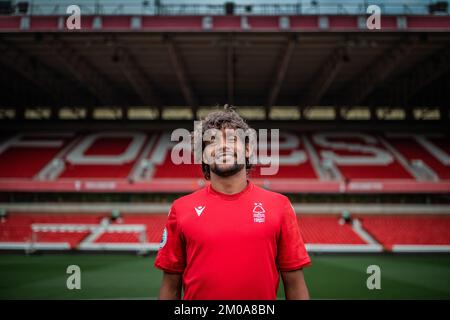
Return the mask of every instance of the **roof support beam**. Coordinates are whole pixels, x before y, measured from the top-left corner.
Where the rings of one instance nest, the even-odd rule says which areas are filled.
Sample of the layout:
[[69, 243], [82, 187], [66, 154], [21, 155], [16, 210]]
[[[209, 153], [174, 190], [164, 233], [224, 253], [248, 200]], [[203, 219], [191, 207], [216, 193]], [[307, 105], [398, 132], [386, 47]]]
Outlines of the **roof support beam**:
[[318, 105], [337, 75], [347, 59], [348, 59], [348, 50], [344, 46], [339, 48], [335, 49], [322, 66], [318, 74], [314, 77], [306, 95], [305, 100], [300, 102], [301, 105], [305, 105], [310, 106]]
[[234, 82], [235, 74], [235, 52], [233, 39], [231, 35], [230, 35], [227, 42], [227, 57], [226, 66], [227, 72], [226, 70], [227, 76], [227, 99], [229, 104], [233, 105], [234, 103], [234, 90], [235, 80]]
[[[418, 102], [417, 100], [412, 100], [419, 95], [432, 83], [447, 73], [450, 68], [450, 47], [440, 49], [429, 57], [410, 68], [411, 72], [400, 77], [395, 82], [395, 84], [387, 89], [385, 96], [392, 97], [393, 102], [395, 105], [399, 105], [411, 108], [411, 106]], [[433, 98], [437, 95], [428, 92]]]
[[45, 94], [50, 96], [54, 100], [56, 100], [55, 92], [55, 88], [61, 87], [58, 79], [59, 77], [51, 69], [40, 63], [38, 61], [23, 50], [19, 48], [17, 48], [12, 44], [1, 39], [0, 44], [0, 63], [4, 64], [7, 67], [19, 74], [33, 84], [34, 86]]
[[159, 96], [157, 95], [157, 91], [154, 87], [133, 55], [123, 46], [119, 46], [117, 49], [117, 54], [118, 64], [120, 69], [123, 74], [127, 79], [133, 88], [136, 93], [140, 98], [142, 102], [146, 105], [153, 105], [160, 109], [161, 105], [161, 101]]
[[103, 75], [99, 72], [97, 68], [88, 61], [79, 53], [67, 43], [55, 37], [52, 40], [47, 42], [48, 46], [52, 49], [55, 54], [65, 65], [74, 77], [77, 80], [81, 83], [85, 84], [93, 96], [97, 98], [99, 102], [105, 105], [116, 105], [121, 103], [118, 96]]
[[412, 99], [414, 95], [445, 74], [450, 68], [450, 48], [445, 48], [447, 49], [442, 50], [431, 58], [423, 63], [415, 67], [413, 73], [408, 77], [407, 82], [407, 98], [408, 100]]
[[371, 68], [361, 76], [354, 80], [354, 84], [348, 93], [349, 99], [348, 104], [355, 105], [359, 105], [378, 87], [381, 82], [385, 81], [400, 64], [402, 60], [414, 47], [418, 42], [418, 38], [414, 36], [408, 36], [393, 48], [380, 57], [377, 57]]
[[295, 47], [296, 39], [294, 38], [290, 38], [287, 43], [282, 50], [281, 57], [277, 64], [273, 73], [274, 77], [273, 78], [274, 80], [271, 85], [268, 92], [269, 92], [266, 103], [266, 110], [270, 110], [271, 107], [276, 103], [282, 83], [283, 83], [287, 70], [289, 64]]
[[[188, 79], [186, 69], [179, 52], [172, 38], [167, 38], [166, 41], [167, 46], [170, 59], [178, 80], [182, 93], [187, 104], [193, 108], [195, 113], [198, 106], [198, 101], [196, 97], [190, 84], [191, 83]], [[194, 118], [197, 116], [194, 114]]]

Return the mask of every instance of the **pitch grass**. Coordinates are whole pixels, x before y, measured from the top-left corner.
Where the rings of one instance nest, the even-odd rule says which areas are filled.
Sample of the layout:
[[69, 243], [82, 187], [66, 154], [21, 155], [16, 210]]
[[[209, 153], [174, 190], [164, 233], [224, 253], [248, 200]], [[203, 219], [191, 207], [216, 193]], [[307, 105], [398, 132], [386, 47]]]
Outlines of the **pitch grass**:
[[[50, 254], [42, 255], [0, 254], [0, 299], [153, 299], [157, 297], [162, 273], [153, 267], [154, 255], [145, 257], [123, 254]], [[318, 255], [312, 257], [313, 265], [304, 271], [312, 299], [450, 299], [450, 255]], [[73, 264], [81, 267], [81, 290], [67, 290], [66, 285], [66, 267]], [[367, 275], [366, 270], [369, 265], [378, 265], [381, 269], [381, 290], [368, 290], [366, 285]], [[282, 285], [279, 286], [278, 297], [284, 299]]]

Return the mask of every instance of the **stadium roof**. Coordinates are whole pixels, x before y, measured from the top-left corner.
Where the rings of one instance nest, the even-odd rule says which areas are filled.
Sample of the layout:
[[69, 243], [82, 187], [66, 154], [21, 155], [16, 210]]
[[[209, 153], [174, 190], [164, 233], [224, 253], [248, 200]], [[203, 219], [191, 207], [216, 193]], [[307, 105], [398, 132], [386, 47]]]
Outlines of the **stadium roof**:
[[[279, 1], [271, 0], [153, 0], [146, 1], [136, 0], [127, 0], [125, 5], [122, 0], [79, 0], [75, 2], [71, 0], [34, 0], [29, 2], [28, 13], [35, 15], [45, 15], [66, 14], [66, 8], [70, 5], [77, 4], [84, 14], [115, 15], [223, 15], [231, 12], [237, 15], [293, 15], [326, 14], [365, 14], [368, 5], [378, 5], [384, 14], [398, 15], [403, 14], [429, 14], [433, 8], [448, 14], [448, 8], [432, 5], [439, 1], [417, 0], [373, 0], [369, 2], [365, 0], [286, 0]], [[10, 1], [14, 3], [19, 1]]]
[[189, 106], [194, 108], [229, 103], [241, 106], [262, 106], [269, 110], [274, 106], [299, 107], [303, 109], [313, 106], [352, 107], [361, 106], [411, 109], [413, 107], [440, 108], [448, 115], [450, 97], [447, 92], [450, 85], [450, 15], [398, 15], [382, 16], [382, 30], [366, 30], [364, 16], [346, 14], [340, 15], [245, 16], [227, 15], [208, 17], [203, 16], [93, 15], [82, 16], [82, 30], [68, 31], [64, 26], [64, 15], [22, 15], [14, 14], [9, 16], [0, 16], [0, 68], [0, 101], [1, 107], [22, 110], [26, 107], [75, 107], [88, 108], [102, 106], [125, 108], [132, 106], [151, 106], [159, 109], [171, 106]]

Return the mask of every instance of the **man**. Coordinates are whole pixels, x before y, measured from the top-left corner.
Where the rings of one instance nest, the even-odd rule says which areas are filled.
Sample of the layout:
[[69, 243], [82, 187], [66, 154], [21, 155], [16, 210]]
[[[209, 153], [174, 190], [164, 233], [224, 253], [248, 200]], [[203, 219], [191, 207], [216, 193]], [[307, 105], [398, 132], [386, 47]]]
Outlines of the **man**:
[[[310, 264], [310, 259], [305, 248], [293, 208], [287, 197], [256, 186], [246, 178], [251, 165], [248, 160], [251, 154], [249, 143], [235, 136], [229, 139], [228, 133], [232, 130], [247, 130], [248, 126], [244, 121], [232, 108], [225, 106], [225, 110], [210, 113], [201, 124], [203, 132], [212, 129], [219, 131], [204, 148], [208, 148], [210, 157], [214, 161], [202, 162], [202, 170], [205, 178], [211, 182], [208, 186], [189, 195], [177, 199], [172, 205], [157, 257], [154, 265], [164, 271], [159, 299], [181, 299], [182, 288], [184, 292], [183, 299], [200, 299], [205, 300], [226, 299], [264, 300], [276, 298], [280, 273], [283, 281], [286, 299], [310, 299], [304, 278], [302, 268]], [[239, 153], [245, 153], [245, 164], [237, 161]]]

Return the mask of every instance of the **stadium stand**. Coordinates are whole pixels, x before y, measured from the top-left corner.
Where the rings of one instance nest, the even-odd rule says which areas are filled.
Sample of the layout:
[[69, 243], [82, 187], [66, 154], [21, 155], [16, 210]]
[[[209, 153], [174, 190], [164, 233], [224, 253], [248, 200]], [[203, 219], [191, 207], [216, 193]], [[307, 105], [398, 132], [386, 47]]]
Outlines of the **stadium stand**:
[[337, 216], [324, 215], [315, 216], [305, 215], [298, 219], [303, 235], [304, 241], [309, 244], [366, 244], [366, 242], [355, 233], [349, 225], [339, 225]]
[[[170, 131], [176, 128], [190, 129], [193, 121], [215, 104], [232, 103], [254, 127], [280, 129], [280, 167], [276, 176], [263, 176], [258, 164], [251, 173], [252, 180], [260, 186], [295, 197], [307, 195], [312, 203], [294, 202], [308, 250], [312, 252], [450, 252], [448, 207], [433, 204], [422, 199], [437, 198], [444, 203], [450, 202], [450, 153], [449, 114], [450, 18], [448, 7], [423, 1], [378, 1], [382, 10], [379, 31], [367, 27], [367, 1], [298, 1], [294, 3], [236, 4], [232, 10], [223, 5], [129, 0], [125, 4], [119, 1], [83, 1], [81, 30], [69, 29], [67, 23], [67, 1], [33, 2], [26, 8], [9, 4], [0, 9], [0, 188], [0, 213], [4, 208], [8, 213], [0, 217], [0, 250], [118, 250], [147, 252], [157, 250], [166, 219], [168, 199], [197, 189], [206, 185], [199, 165], [175, 165], [171, 160]], [[339, 224], [338, 204], [320, 202], [325, 198], [366, 201], [366, 213], [352, 209], [353, 223]], [[119, 219], [111, 219], [112, 208], [82, 209], [87, 197], [94, 195], [104, 203], [113, 204], [120, 195], [126, 204]], [[137, 211], [131, 210], [134, 195], [164, 194]], [[72, 211], [63, 209], [74, 194], [78, 200]], [[401, 206], [383, 208], [381, 203], [393, 200]], [[405, 195], [416, 207], [407, 207], [401, 203]], [[55, 202], [39, 203], [50, 193]], [[320, 206], [319, 210], [311, 210], [310, 203]]]
[[[0, 223], [0, 248], [8, 250], [30, 250], [42, 248], [48, 250], [91, 250], [150, 251], [157, 250], [162, 232], [168, 215], [160, 213], [142, 213], [138, 214], [124, 213], [122, 219], [118, 222], [109, 221], [109, 214], [73, 214], [27, 213], [11, 212], [6, 220]], [[446, 215], [386, 215], [356, 215], [358, 221], [362, 221], [362, 231], [358, 229], [355, 222], [348, 224], [339, 224], [339, 215], [321, 214], [302, 214], [299, 218], [299, 223], [307, 247], [310, 252], [371, 252], [392, 251], [396, 252], [409, 251], [450, 251], [450, 238], [448, 232], [450, 225], [450, 217]]]
[[399, 252], [410, 250], [425, 250], [432, 251], [447, 250], [450, 243], [450, 217], [446, 215], [441, 216], [417, 215], [412, 216], [367, 216], [361, 217], [362, 222], [365, 229], [388, 250]]
[[[39, 188], [42, 192], [61, 183], [69, 183], [68, 188], [73, 190], [85, 185], [102, 190], [125, 191], [133, 187], [134, 183], [148, 184], [168, 181], [172, 179], [185, 182], [184, 192], [188, 192], [202, 186], [202, 176], [199, 166], [187, 165], [176, 165], [171, 161], [170, 152], [175, 142], [170, 142], [169, 133], [115, 132], [99, 132], [62, 135], [53, 134], [49, 136], [34, 134], [19, 134], [4, 141], [0, 146], [0, 189], [5, 191], [13, 189], [19, 192], [21, 188]], [[281, 133], [280, 153], [280, 168], [276, 176], [262, 176], [258, 166], [252, 173], [252, 177], [261, 183], [270, 183], [273, 190], [277, 190], [277, 182], [287, 188], [281, 191], [297, 192], [296, 187], [306, 181], [310, 181], [318, 185], [318, 191], [327, 191], [326, 187], [331, 185], [334, 192], [342, 190], [342, 184], [352, 184], [355, 189], [360, 182], [367, 183], [361, 188], [372, 188], [374, 192], [395, 190], [402, 192], [438, 190], [446, 193], [450, 188], [450, 173], [449, 137], [435, 134], [415, 135], [405, 138], [399, 135], [353, 132], [349, 133], [335, 133], [319, 132], [311, 134], [300, 134], [292, 132]], [[152, 191], [161, 191], [156, 184]], [[390, 183], [397, 183], [397, 187], [391, 187]], [[290, 182], [297, 183], [290, 187]]]

